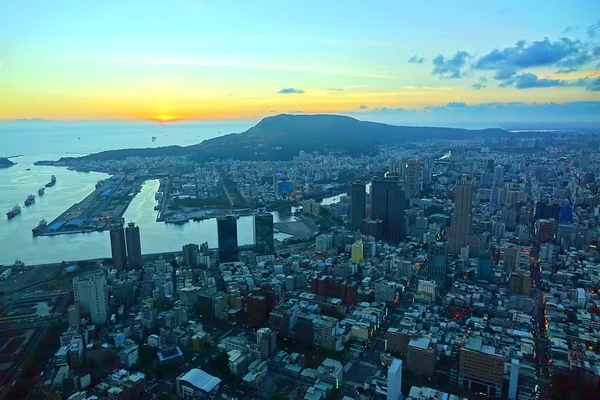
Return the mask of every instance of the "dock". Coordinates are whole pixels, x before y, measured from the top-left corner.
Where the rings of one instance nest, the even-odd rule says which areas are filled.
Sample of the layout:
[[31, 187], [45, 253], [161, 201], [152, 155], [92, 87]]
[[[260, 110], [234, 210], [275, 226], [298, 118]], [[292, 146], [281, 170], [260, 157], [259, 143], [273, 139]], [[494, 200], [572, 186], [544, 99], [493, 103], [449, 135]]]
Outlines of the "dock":
[[50, 236], [67, 234], [84, 233], [107, 230], [116, 223], [123, 223], [122, 218], [127, 208], [144, 183], [144, 179], [135, 175], [116, 175], [98, 184], [96, 189], [80, 202], [73, 205], [45, 227], [39, 231], [38, 236]]

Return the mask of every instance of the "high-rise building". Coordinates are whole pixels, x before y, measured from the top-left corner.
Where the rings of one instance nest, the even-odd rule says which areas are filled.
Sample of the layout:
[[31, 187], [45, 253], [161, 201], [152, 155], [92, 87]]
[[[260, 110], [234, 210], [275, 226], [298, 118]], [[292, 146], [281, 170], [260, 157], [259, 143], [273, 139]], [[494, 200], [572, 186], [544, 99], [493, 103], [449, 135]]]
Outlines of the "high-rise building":
[[504, 368], [505, 360], [500, 351], [489, 345], [484, 345], [482, 336], [476, 336], [470, 338], [466, 344], [460, 349], [458, 377], [458, 385], [463, 388], [477, 389], [473, 391], [486, 393], [487, 396], [501, 398], [504, 379]]
[[448, 247], [446, 242], [437, 242], [428, 244], [427, 263], [427, 267], [428, 279], [436, 281], [439, 284], [444, 284], [446, 280], [447, 270], [447, 259]]
[[498, 185], [504, 182], [504, 167], [501, 165], [497, 165], [494, 170], [493, 183]]
[[371, 197], [371, 209], [372, 219], [377, 220], [382, 220], [382, 239], [391, 242], [398, 242], [404, 240], [405, 224], [405, 219], [404, 215], [405, 207], [405, 199], [404, 190], [398, 180], [398, 176], [391, 176], [384, 178], [376, 178], [372, 180]]
[[505, 271], [510, 272], [515, 271], [519, 267], [519, 263], [521, 252], [521, 247], [517, 246], [511, 245], [504, 250], [503, 257], [503, 264]]
[[361, 239], [353, 244], [352, 243], [351, 252], [351, 261], [354, 263], [359, 263], [363, 258], [363, 243]]
[[259, 255], [269, 255], [274, 254], [274, 232], [273, 215], [270, 213], [267, 212], [254, 215], [254, 237], [256, 250]]
[[434, 373], [436, 360], [436, 353], [435, 349], [436, 345], [429, 337], [420, 337], [418, 338], [413, 338], [409, 343], [407, 349], [407, 354], [406, 358], [407, 364], [407, 369], [415, 374], [415, 375], [432, 377]]
[[267, 321], [268, 317], [268, 313], [267, 300], [265, 296], [259, 295], [254, 295], [247, 298], [247, 315], [248, 325], [253, 328], [259, 328]]
[[520, 294], [528, 297], [531, 293], [531, 276], [529, 271], [519, 270], [518, 271], [512, 272], [509, 279], [509, 289], [510, 293], [516, 294]]
[[258, 329], [256, 333], [257, 343], [261, 354], [261, 358], [265, 360], [269, 359], [269, 357], [276, 349], [276, 333], [267, 327]]
[[182, 251], [183, 265], [193, 268], [198, 266], [198, 256], [200, 253], [200, 247], [196, 244], [187, 244], [182, 247]]
[[130, 222], [125, 230], [126, 241], [127, 249], [127, 258], [130, 268], [140, 269], [142, 265], [142, 259], [141, 244], [139, 227], [135, 225], [135, 222]]
[[422, 178], [422, 165], [421, 161], [417, 158], [413, 158], [408, 160], [405, 172], [405, 193], [408, 198], [413, 197], [420, 189], [421, 182]]
[[217, 218], [218, 240], [218, 246], [219, 262], [234, 262], [238, 260], [238, 249], [237, 226], [237, 220], [234, 215], [225, 216]]
[[341, 345], [341, 338], [338, 334], [337, 331], [339, 327], [339, 319], [322, 315], [321, 315], [313, 320], [313, 345], [322, 348], [335, 351], [338, 350], [338, 345]]
[[127, 254], [124, 228], [120, 225], [114, 225], [110, 230], [110, 238], [112, 259], [113, 265], [115, 269], [120, 270], [126, 268], [127, 264]]
[[583, 150], [580, 157], [580, 166], [583, 170], [587, 170], [590, 164], [590, 151], [588, 150]]
[[402, 396], [402, 360], [394, 358], [388, 370], [387, 377], [387, 400], [400, 400]]
[[555, 241], [557, 229], [557, 224], [556, 220], [552, 219], [541, 219], [536, 222], [537, 227], [538, 239], [540, 243], [552, 243]]
[[449, 250], [451, 254], [458, 254], [463, 246], [468, 244], [472, 221], [472, 202], [474, 189], [472, 180], [463, 177], [456, 183], [455, 200], [455, 208], [452, 217], [449, 244]]
[[353, 182], [351, 190], [351, 200], [350, 229], [353, 231], [361, 231], [365, 217], [366, 201], [366, 185], [361, 182]]
[[490, 278], [492, 270], [491, 259], [491, 254], [488, 252], [481, 252], [478, 257], [478, 279], [483, 280], [487, 280]]
[[105, 277], [100, 273], [93, 275], [80, 276], [73, 278], [73, 283], [74, 301], [80, 305], [82, 313], [89, 313], [91, 318], [92, 323], [102, 325], [108, 320], [108, 302], [107, 283]]

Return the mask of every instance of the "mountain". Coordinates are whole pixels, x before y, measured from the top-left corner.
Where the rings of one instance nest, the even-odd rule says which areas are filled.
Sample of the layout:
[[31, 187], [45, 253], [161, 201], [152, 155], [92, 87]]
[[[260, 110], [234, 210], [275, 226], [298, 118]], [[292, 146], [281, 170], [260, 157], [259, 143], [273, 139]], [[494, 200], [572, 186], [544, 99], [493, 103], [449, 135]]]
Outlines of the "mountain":
[[7, 168], [12, 166], [16, 164], [7, 158], [1, 158], [0, 156], [0, 169], [3, 168]]
[[358, 120], [350, 117], [335, 115], [294, 115], [282, 114], [265, 118], [253, 127], [242, 133], [235, 133], [207, 140], [195, 145], [183, 147], [175, 146], [156, 148], [115, 150], [88, 155], [82, 159], [97, 160], [121, 159], [131, 156], [145, 157], [158, 156], [187, 156], [196, 160], [219, 159], [232, 158], [236, 159], [279, 160], [291, 159], [301, 150], [309, 152], [339, 152], [347, 154], [368, 154], [376, 151], [378, 145], [394, 145], [431, 139], [468, 139], [478, 137], [491, 137], [496, 138], [509, 135], [509, 132], [499, 129], [470, 130], [449, 128], [398, 126]]

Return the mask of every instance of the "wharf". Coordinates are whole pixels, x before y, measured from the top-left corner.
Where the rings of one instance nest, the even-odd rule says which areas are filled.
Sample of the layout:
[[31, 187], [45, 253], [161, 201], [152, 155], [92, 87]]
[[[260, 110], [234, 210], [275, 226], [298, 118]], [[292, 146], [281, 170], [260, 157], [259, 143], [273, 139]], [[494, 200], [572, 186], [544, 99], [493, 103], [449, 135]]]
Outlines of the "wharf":
[[85, 233], [108, 230], [114, 223], [122, 223], [122, 217], [133, 198], [140, 190], [144, 180], [135, 175], [118, 175], [106, 180], [84, 199], [70, 207], [58, 217], [37, 233], [38, 236], [51, 236], [78, 233]]

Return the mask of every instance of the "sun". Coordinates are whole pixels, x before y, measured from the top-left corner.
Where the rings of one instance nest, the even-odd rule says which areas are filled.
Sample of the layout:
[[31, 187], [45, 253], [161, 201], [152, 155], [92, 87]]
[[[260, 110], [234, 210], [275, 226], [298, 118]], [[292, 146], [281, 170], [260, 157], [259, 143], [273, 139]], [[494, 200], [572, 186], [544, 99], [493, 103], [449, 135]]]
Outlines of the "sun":
[[173, 115], [164, 114], [160, 114], [149, 119], [152, 121], [160, 123], [173, 122], [180, 120], [181, 118], [178, 117]]

